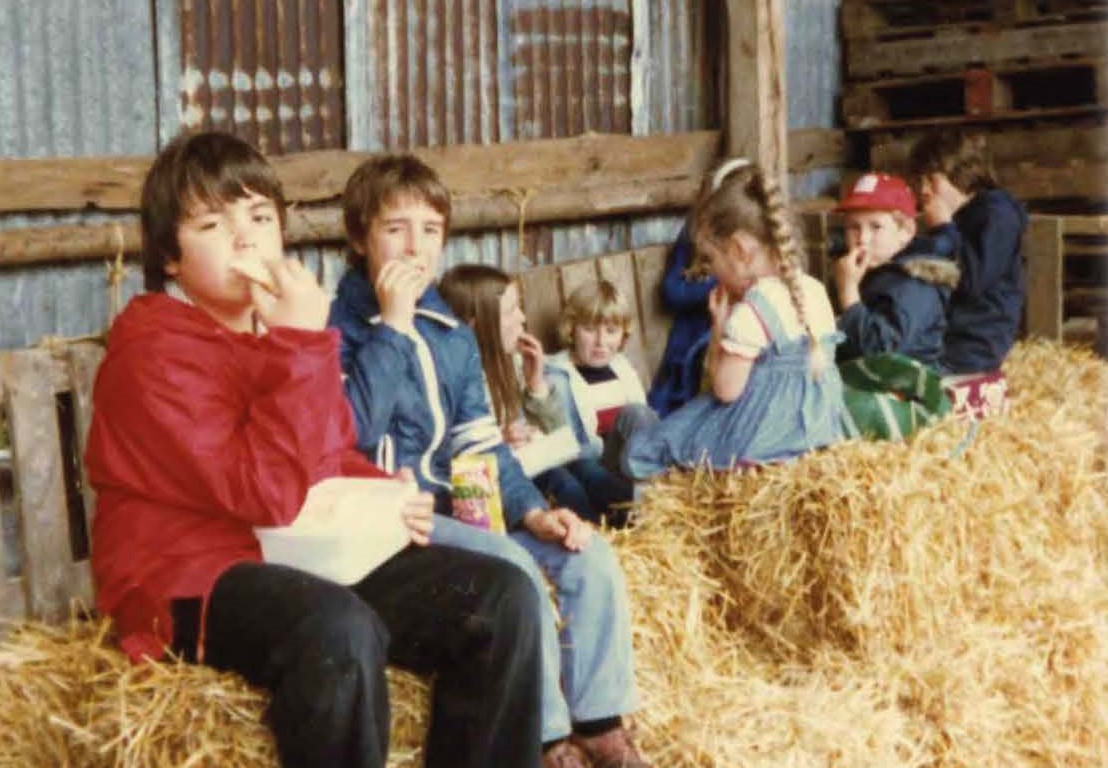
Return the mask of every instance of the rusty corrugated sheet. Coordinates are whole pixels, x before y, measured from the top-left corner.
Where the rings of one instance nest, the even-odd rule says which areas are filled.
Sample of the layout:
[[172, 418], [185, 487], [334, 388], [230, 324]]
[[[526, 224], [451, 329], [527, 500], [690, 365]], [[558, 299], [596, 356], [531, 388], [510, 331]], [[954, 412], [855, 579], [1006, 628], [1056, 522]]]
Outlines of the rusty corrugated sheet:
[[180, 53], [182, 60], [182, 125], [187, 128], [227, 130], [251, 142], [270, 154], [343, 146], [345, 122], [342, 63], [343, 40], [341, 0], [182, 0], [180, 7]]
[[509, 52], [513, 81], [516, 138], [552, 138], [576, 135], [586, 131], [630, 133], [631, 14], [627, 2], [597, 2], [564, 0], [560, 2], [519, 2], [507, 9], [511, 44]]
[[[715, 88], [702, 77], [711, 68], [704, 40], [709, 21], [701, 0], [424, 0], [348, 0], [345, 7], [347, 103], [350, 148], [372, 150], [569, 136], [585, 131], [632, 132], [633, 108], [647, 116], [644, 133], [711, 128], [715, 123]], [[674, 217], [650, 217], [641, 233], [625, 222], [528, 228], [524, 250], [530, 259], [547, 262], [669, 238], [675, 229]], [[452, 237], [446, 262], [479, 261], [513, 269], [522, 265], [515, 231]], [[632, 30], [636, 27], [635, 8], [648, 31], [647, 58], [650, 80], [639, 103], [632, 105]]]

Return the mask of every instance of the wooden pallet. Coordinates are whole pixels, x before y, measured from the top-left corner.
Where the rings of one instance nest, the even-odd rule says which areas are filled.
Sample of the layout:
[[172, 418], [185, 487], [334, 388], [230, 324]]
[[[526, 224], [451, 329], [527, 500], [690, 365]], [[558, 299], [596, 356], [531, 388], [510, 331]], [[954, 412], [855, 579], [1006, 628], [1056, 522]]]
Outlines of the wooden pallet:
[[855, 39], [887, 41], [931, 36], [940, 28], [961, 28], [967, 31], [980, 32], [992, 27], [1012, 27], [1101, 20], [1108, 17], [1108, 0], [842, 0], [843, 35], [850, 45]]
[[[979, 133], [984, 136], [999, 183], [1019, 199], [1032, 203], [1036, 209], [1043, 210], [1048, 201], [1066, 202], [1065, 210], [1055, 207], [1054, 212], [1078, 213], [1083, 209], [1100, 207], [1097, 203], [1108, 202], [1108, 127], [1101, 118], [1077, 123], [1068, 122], [1030, 123], [979, 126]], [[914, 127], [907, 130], [880, 131], [869, 134], [869, 167], [900, 175], [907, 175], [910, 148], [927, 132]]]
[[1108, 20], [1081, 23], [1001, 28], [938, 27], [925, 36], [893, 40], [855, 40], [847, 43], [845, 53], [845, 73], [847, 81], [874, 79], [881, 77], [910, 76], [959, 71], [976, 66], [995, 66], [1035, 61], [1069, 58], [1102, 58], [1108, 55]]
[[885, 130], [915, 126], [990, 123], [1019, 120], [1073, 118], [1108, 113], [1108, 58], [1089, 59], [1040, 60], [1023, 64], [974, 67], [958, 72], [846, 84], [843, 89], [842, 111], [847, 127], [852, 130]]
[[90, 342], [69, 346], [61, 356], [44, 349], [0, 352], [0, 391], [11, 440], [11, 473], [21, 561], [15, 569], [8, 567], [8, 547], [0, 547], [0, 617], [27, 617], [56, 622], [70, 615], [75, 603], [85, 609], [93, 606], [93, 590], [88, 560], [90, 531], [95, 502], [81, 463], [91, 412], [91, 392], [96, 368], [102, 358], [103, 348]]

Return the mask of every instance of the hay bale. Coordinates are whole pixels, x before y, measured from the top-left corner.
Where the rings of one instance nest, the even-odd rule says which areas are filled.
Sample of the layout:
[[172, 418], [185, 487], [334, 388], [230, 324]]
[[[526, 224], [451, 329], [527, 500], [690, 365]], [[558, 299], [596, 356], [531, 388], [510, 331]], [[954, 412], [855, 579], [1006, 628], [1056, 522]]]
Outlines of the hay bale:
[[[115, 646], [108, 622], [71, 621], [65, 628], [28, 623], [12, 628], [0, 648], [0, 766], [80, 766], [84, 768], [163, 768], [167, 766], [219, 766], [223, 768], [261, 768], [278, 765], [273, 742], [263, 716], [268, 697], [234, 674], [218, 672], [208, 667], [177, 662], [132, 665]], [[420, 766], [420, 749], [427, 698], [425, 683], [401, 670], [388, 670], [393, 707], [391, 768]]]
[[[653, 483], [641, 505], [639, 527], [611, 535], [628, 577], [642, 707], [635, 720], [640, 740], [658, 768], [758, 766], [1108, 766], [1108, 540], [1108, 365], [1078, 350], [1037, 342], [1017, 345], [1007, 368], [1014, 401], [1011, 415], [986, 422], [969, 441], [964, 425], [944, 422], [903, 444], [852, 442], [752, 476], [702, 472], [674, 473]], [[265, 697], [231, 676], [192, 666], [131, 667], [111, 646], [106, 627], [86, 624], [57, 629], [29, 626], [9, 636], [0, 649], [0, 765], [162, 766], [167, 765], [273, 765], [272, 743], [262, 721]], [[418, 766], [427, 702], [425, 685], [409, 675], [391, 673], [394, 725], [390, 766]]]
[[[745, 648], [752, 658], [744, 669], [725, 652], [690, 676], [730, 686], [740, 701], [753, 675], [762, 682], [761, 696], [779, 702], [764, 686], [785, 683], [784, 695], [811, 686], [822, 693], [863, 692], [873, 708], [831, 698], [831, 710], [803, 719], [804, 750], [776, 754], [780, 765], [1108, 765], [1108, 486], [1105, 479], [1105, 416], [1108, 412], [1108, 366], [1086, 354], [1048, 344], [1024, 344], [1012, 356], [1009, 374], [1014, 400], [1010, 415], [984, 423], [968, 441], [966, 426], [952, 421], [924, 431], [906, 444], [850, 442], [756, 474], [673, 473], [654, 485], [643, 504], [644, 533], [696, 529], [679, 535], [700, 567], [697, 578], [720, 589], [698, 612], [717, 621], [711, 632]], [[747, 731], [708, 709], [702, 732], [716, 735], [709, 753], [728, 757], [672, 765], [760, 765], [758, 758], [731, 752], [739, 742], [759, 745], [754, 756], [773, 749], [770, 725]], [[813, 734], [832, 731], [843, 708], [863, 745], [883, 744], [883, 751], [846, 757], [812, 741]], [[777, 725], [802, 718], [806, 697], [773, 715]], [[651, 679], [658, 661], [639, 649], [640, 679]], [[636, 615], [648, 626], [656, 621], [657, 604], [646, 599]], [[624, 547], [662, 546], [637, 532], [623, 538]], [[701, 713], [701, 703], [674, 686], [669, 695]], [[684, 740], [679, 727], [660, 740]], [[631, 593], [637, 594], [643, 583], [631, 576]], [[648, 563], [658, 554], [636, 551]], [[635, 562], [621, 546], [624, 563]]]

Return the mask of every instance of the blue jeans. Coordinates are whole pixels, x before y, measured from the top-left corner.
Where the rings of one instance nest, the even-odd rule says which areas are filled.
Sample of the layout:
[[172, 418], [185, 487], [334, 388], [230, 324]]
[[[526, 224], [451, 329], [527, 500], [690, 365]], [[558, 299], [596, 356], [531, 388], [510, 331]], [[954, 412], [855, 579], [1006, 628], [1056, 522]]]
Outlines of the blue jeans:
[[542, 740], [546, 742], [565, 737], [571, 732], [571, 723], [617, 716], [636, 710], [638, 701], [634, 681], [629, 609], [623, 573], [607, 540], [595, 535], [584, 551], [577, 553], [567, 551], [558, 543], [543, 542], [522, 528], [503, 536], [436, 514], [431, 543], [452, 546], [497, 557], [516, 564], [531, 578], [542, 597], [549, 593], [544, 573], [555, 588], [563, 625], [559, 636], [553, 604], [544, 599], [540, 618], [540, 640], [542, 651]]
[[599, 525], [603, 516], [612, 527], [621, 528], [627, 524], [628, 508], [619, 506], [628, 504], [632, 500], [633, 492], [632, 482], [618, 473], [612, 472], [594, 458], [581, 458], [547, 471], [534, 478], [535, 487], [553, 499], [556, 505], [569, 508], [585, 519]]

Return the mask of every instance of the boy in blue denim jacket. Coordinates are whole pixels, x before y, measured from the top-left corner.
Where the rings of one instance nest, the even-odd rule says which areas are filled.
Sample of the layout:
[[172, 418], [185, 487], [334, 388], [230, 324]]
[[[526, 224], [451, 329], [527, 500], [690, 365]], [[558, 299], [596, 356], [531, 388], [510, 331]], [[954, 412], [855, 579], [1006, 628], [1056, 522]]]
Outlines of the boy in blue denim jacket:
[[[366, 162], [350, 177], [343, 197], [344, 222], [351, 250], [350, 266], [339, 285], [328, 322], [342, 333], [341, 361], [357, 427], [359, 448], [379, 461], [412, 469], [421, 487], [435, 495], [438, 517], [431, 543], [458, 547], [509, 560], [527, 571], [542, 596], [546, 593], [544, 571], [554, 585], [565, 622], [559, 637], [553, 607], [546, 600], [539, 620], [543, 647], [542, 736], [546, 766], [645, 766], [622, 723], [622, 715], [636, 708], [628, 602], [622, 572], [610, 546], [569, 509], [550, 509], [504, 443], [487, 399], [480, 356], [474, 332], [454, 316], [434, 285], [452, 210], [449, 193], [434, 171], [412, 155], [377, 157]], [[497, 461], [507, 536], [470, 526], [451, 517], [451, 465], [455, 456], [492, 453]]]

